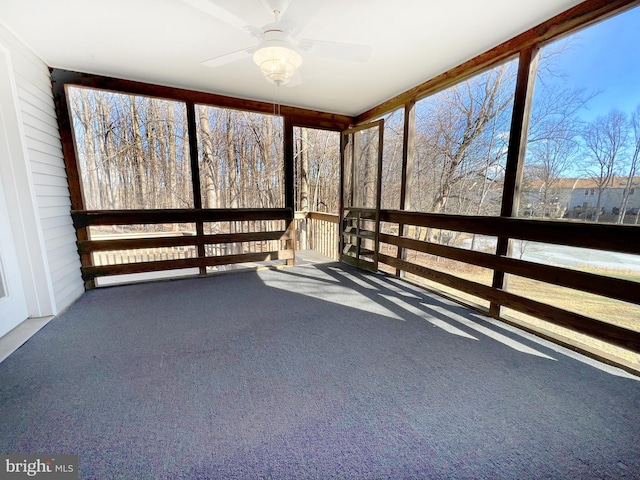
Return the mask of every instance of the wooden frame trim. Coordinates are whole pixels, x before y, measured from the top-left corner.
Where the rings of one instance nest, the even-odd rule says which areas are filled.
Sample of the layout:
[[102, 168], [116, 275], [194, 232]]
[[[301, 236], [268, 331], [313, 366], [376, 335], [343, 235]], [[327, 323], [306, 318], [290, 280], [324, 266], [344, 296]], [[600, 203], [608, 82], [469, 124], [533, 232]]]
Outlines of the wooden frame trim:
[[[396, 277], [405, 271], [403, 267], [414, 269], [414, 273], [480, 296], [491, 302], [490, 314], [500, 319], [502, 306], [509, 307], [628, 348], [638, 351], [638, 333], [608, 324], [510, 294], [506, 290], [505, 272], [636, 303], [640, 297], [637, 283], [555, 267], [543, 266], [510, 258], [511, 238], [640, 255], [640, 247], [637, 241], [637, 229], [632, 226], [593, 224], [513, 218], [517, 213], [528, 126], [539, 49], [554, 40], [640, 4], [640, 0], [586, 0], [513, 38], [360, 114], [356, 119], [356, 125], [379, 118], [395, 109], [434, 94], [518, 56], [519, 61], [504, 189], [500, 217], [482, 217], [416, 213], [389, 210], [381, 212], [380, 220], [397, 223], [399, 236], [403, 236], [405, 224], [439, 228], [497, 236], [498, 243], [495, 255], [488, 255], [477, 252], [463, 252], [436, 244], [421, 245], [403, 237], [391, 242], [398, 247], [397, 259], [380, 255], [380, 259], [396, 269]], [[483, 263], [494, 270], [493, 287], [475, 286], [456, 277], [411, 264], [402, 258], [402, 247], [415, 246], [418, 250], [476, 264]], [[409, 120], [405, 114], [405, 134], [410, 127]], [[403, 177], [402, 197], [407, 186]], [[402, 202], [401, 209], [412, 208]], [[381, 236], [389, 241], [393, 237]]]
[[345, 223], [344, 201], [345, 191], [344, 193], [345, 185], [345, 158], [348, 145], [348, 137], [341, 130], [340, 135], [340, 149], [339, 182], [338, 216], [338, 258], [342, 257], [342, 252], [344, 248], [344, 239], [342, 235], [343, 227]]
[[[282, 219], [287, 220], [288, 239], [284, 238], [289, 249], [294, 252], [295, 244], [291, 231], [294, 227], [293, 216], [293, 124], [299, 124], [334, 130], [341, 130], [353, 124], [353, 117], [284, 106], [279, 109], [284, 121], [284, 173], [285, 207], [278, 213], [272, 209], [266, 214], [264, 210], [256, 216], [256, 209], [247, 217], [236, 218], [235, 214], [226, 214], [221, 211], [203, 210], [201, 202], [195, 103], [269, 114], [273, 113], [271, 104], [182, 89], [59, 69], [51, 69], [52, 89], [63, 150], [72, 206], [72, 216], [76, 230], [85, 288], [95, 288], [94, 277], [84, 275], [85, 269], [93, 267], [92, 257], [88, 249], [91, 244], [88, 229], [89, 225], [173, 223], [194, 222], [196, 226], [196, 243], [199, 258], [205, 258], [204, 221], [246, 220], [265, 220]], [[194, 198], [194, 209], [165, 211], [85, 211], [70, 111], [66, 94], [66, 85], [72, 85], [112, 91], [130, 95], [138, 95], [182, 102], [186, 108], [190, 159], [192, 175], [191, 180]], [[199, 264], [200, 274], [206, 274], [206, 264]], [[286, 258], [287, 265], [294, 265], [294, 255]], [[249, 214], [251, 209], [241, 209], [240, 214]], [[155, 264], [160, 268], [165, 268], [160, 264]]]
[[[563, 221], [545, 221], [503, 217], [477, 217], [382, 210], [380, 216], [382, 221], [404, 225], [411, 225], [488, 235], [508, 240], [515, 238], [577, 247], [596, 248], [635, 254], [640, 253], [640, 247], [635, 240], [639, 229], [635, 226], [575, 223]], [[640, 305], [640, 284], [636, 282], [510, 258], [499, 252], [489, 254], [426, 242], [397, 235], [381, 234], [379, 238], [382, 242], [487, 268], [528, 278]], [[506, 291], [504, 286], [487, 286], [387, 255], [379, 254], [380, 261], [399, 270], [415, 274], [470, 294], [489, 300], [490, 304], [510, 308], [635, 351], [640, 353], [640, 333], [543, 303], [525, 298]], [[490, 309], [488, 314], [501, 319], [501, 312]]]
[[453, 85], [517, 55], [524, 49], [535, 47], [559, 38], [567, 34], [618, 13], [624, 10], [640, 4], [640, 0], [587, 0], [579, 4], [473, 58], [374, 107], [362, 113], [356, 117], [356, 124], [378, 118], [408, 102], [418, 100]]

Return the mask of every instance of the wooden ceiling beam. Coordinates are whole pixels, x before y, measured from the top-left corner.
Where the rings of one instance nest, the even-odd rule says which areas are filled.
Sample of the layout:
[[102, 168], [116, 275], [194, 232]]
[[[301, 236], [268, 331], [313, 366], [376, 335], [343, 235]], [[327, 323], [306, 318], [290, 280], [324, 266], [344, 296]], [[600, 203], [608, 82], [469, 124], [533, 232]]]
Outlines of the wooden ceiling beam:
[[364, 123], [378, 118], [410, 102], [415, 101], [460, 82], [488, 68], [513, 58], [523, 50], [528, 48], [542, 45], [584, 27], [635, 6], [640, 5], [640, 0], [587, 0], [571, 8], [468, 61], [388, 100], [364, 112], [357, 117], [356, 124]]
[[[54, 92], [58, 91], [66, 85], [72, 85], [106, 90], [126, 94], [146, 96], [218, 107], [269, 114], [274, 114], [274, 103], [245, 99], [179, 88], [159, 85], [61, 69], [51, 68], [51, 75]], [[326, 129], [343, 130], [354, 124], [355, 118], [349, 116], [283, 105], [279, 105], [277, 109], [280, 116], [292, 118], [293, 124]]]

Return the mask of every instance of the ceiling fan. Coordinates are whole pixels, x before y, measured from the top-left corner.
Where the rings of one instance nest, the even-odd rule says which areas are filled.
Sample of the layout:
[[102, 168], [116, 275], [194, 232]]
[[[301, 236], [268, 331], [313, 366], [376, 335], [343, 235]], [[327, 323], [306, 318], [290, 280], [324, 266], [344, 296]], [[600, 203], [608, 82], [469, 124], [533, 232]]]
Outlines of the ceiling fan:
[[258, 27], [254, 25], [212, 0], [181, 0], [185, 3], [225, 23], [242, 31], [254, 40], [244, 48], [203, 61], [202, 64], [209, 67], [219, 67], [252, 56], [254, 61], [259, 67], [264, 78], [278, 86], [287, 84], [291, 86], [302, 82], [298, 70], [303, 60], [303, 56], [308, 55], [331, 58], [351, 62], [365, 63], [370, 57], [372, 49], [368, 46], [337, 42], [307, 39], [297, 40], [297, 35], [312, 19], [315, 14], [320, 10], [327, 0], [316, 0], [305, 2], [298, 0], [252, 0], [261, 5], [265, 14], [259, 17], [268, 21], [267, 13], [275, 20]]

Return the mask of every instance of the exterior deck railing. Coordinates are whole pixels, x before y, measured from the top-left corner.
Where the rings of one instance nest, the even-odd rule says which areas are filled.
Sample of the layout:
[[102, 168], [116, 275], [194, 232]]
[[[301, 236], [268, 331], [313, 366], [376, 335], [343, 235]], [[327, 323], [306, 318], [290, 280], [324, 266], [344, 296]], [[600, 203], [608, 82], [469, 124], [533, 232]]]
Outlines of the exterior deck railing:
[[[417, 260], [410, 260], [407, 252], [425, 254], [491, 270], [494, 276], [509, 274], [531, 280], [623, 301], [633, 305], [640, 305], [640, 283], [636, 281], [524, 260], [515, 256], [500, 255], [451, 246], [438, 243], [434, 236], [424, 235], [420, 239], [410, 234], [419, 229], [464, 233], [494, 237], [500, 241], [516, 240], [631, 254], [640, 254], [640, 244], [637, 240], [638, 228], [634, 226], [512, 218], [450, 215], [392, 210], [380, 210], [381, 228], [377, 258], [380, 269], [396, 271], [396, 275], [411, 274], [489, 301], [493, 308], [488, 313], [502, 319], [501, 307], [505, 307], [640, 353], [640, 332], [574, 312], [514, 293], [423, 265]], [[338, 256], [339, 225], [337, 215], [296, 212], [299, 248], [312, 248], [334, 259]], [[375, 209], [362, 209], [358, 210], [361, 219], [375, 220]], [[299, 237], [305, 221], [307, 228], [306, 245]], [[360, 232], [374, 237], [374, 231]]]
[[[633, 305], [640, 305], [640, 282], [524, 260], [510, 256], [467, 249], [438, 243], [431, 235], [416, 236], [409, 233], [421, 229], [464, 233], [494, 237], [500, 241], [517, 240], [634, 254], [640, 254], [640, 244], [637, 240], [638, 227], [625, 225], [587, 224], [579, 222], [435, 214], [390, 210], [380, 210], [381, 229], [377, 257], [378, 264], [400, 275], [405, 272], [489, 301], [493, 316], [500, 317], [500, 308], [505, 307], [640, 353], [640, 332], [574, 312], [492, 286], [468, 279], [422, 264], [406, 252], [425, 254], [491, 270], [494, 276], [509, 274], [531, 280], [623, 301]], [[339, 215], [316, 212], [297, 212], [287, 209], [190, 210], [73, 211], [72, 216], [80, 239], [78, 246], [82, 262], [82, 276], [90, 289], [97, 277], [175, 269], [198, 268], [201, 274], [207, 273], [207, 267], [239, 263], [283, 260], [292, 265], [296, 248], [314, 250], [330, 258], [339, 259]], [[139, 233], [122, 238], [121, 234], [89, 238], [90, 227], [181, 224], [195, 225], [195, 231], [180, 231], [151, 234]], [[360, 217], [375, 219], [375, 210], [361, 209]], [[215, 224], [229, 226], [212, 233], [211, 226]]]
[[[402, 272], [406, 272], [456, 289], [489, 301], [495, 307], [506, 307], [640, 353], [640, 332], [615, 325], [512, 293], [504, 289], [486, 285], [418, 264], [408, 260], [403, 250], [419, 252], [493, 270], [494, 275], [512, 274], [525, 278], [640, 305], [640, 283], [634, 281], [523, 260], [516, 258], [449, 246], [426, 240], [400, 235], [401, 231], [417, 227], [492, 236], [503, 242], [512, 239], [633, 254], [640, 254], [640, 244], [637, 240], [638, 228], [634, 226], [575, 223], [566, 221], [530, 220], [516, 218], [464, 216], [387, 210], [381, 210], [380, 221], [386, 223], [386, 230], [396, 233], [379, 233], [380, 249], [378, 261]], [[386, 245], [396, 246], [398, 252], [396, 256], [381, 253]], [[371, 210], [370, 214], [373, 219], [375, 211]], [[499, 309], [494, 316], [500, 316]]]
[[295, 218], [296, 222], [297, 244], [299, 250], [313, 250], [327, 257], [338, 260], [339, 230], [339, 215], [333, 214], [311, 211], [313, 212], [296, 212]]
[[[78, 248], [81, 258], [81, 272], [87, 288], [94, 287], [96, 277], [189, 268], [198, 268], [200, 274], [207, 274], [207, 267], [242, 263], [284, 260], [291, 265], [295, 256], [293, 210], [284, 208], [278, 209], [225, 209], [72, 211], [72, 218], [79, 237]], [[90, 236], [90, 227], [109, 227], [163, 225], [168, 224], [180, 225], [191, 224], [193, 228], [191, 232], [147, 233], [130, 235]]]

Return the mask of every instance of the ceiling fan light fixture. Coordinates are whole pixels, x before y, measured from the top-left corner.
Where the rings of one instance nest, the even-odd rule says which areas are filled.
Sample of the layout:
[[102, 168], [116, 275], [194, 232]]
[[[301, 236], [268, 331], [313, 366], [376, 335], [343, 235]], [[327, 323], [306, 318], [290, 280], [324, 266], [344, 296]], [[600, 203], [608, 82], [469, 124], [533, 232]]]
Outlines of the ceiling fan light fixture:
[[253, 57], [254, 62], [260, 67], [261, 72], [265, 79], [277, 85], [283, 85], [290, 81], [302, 63], [302, 57], [286, 41], [278, 39], [268, 39], [263, 43], [259, 49], [254, 52]]

